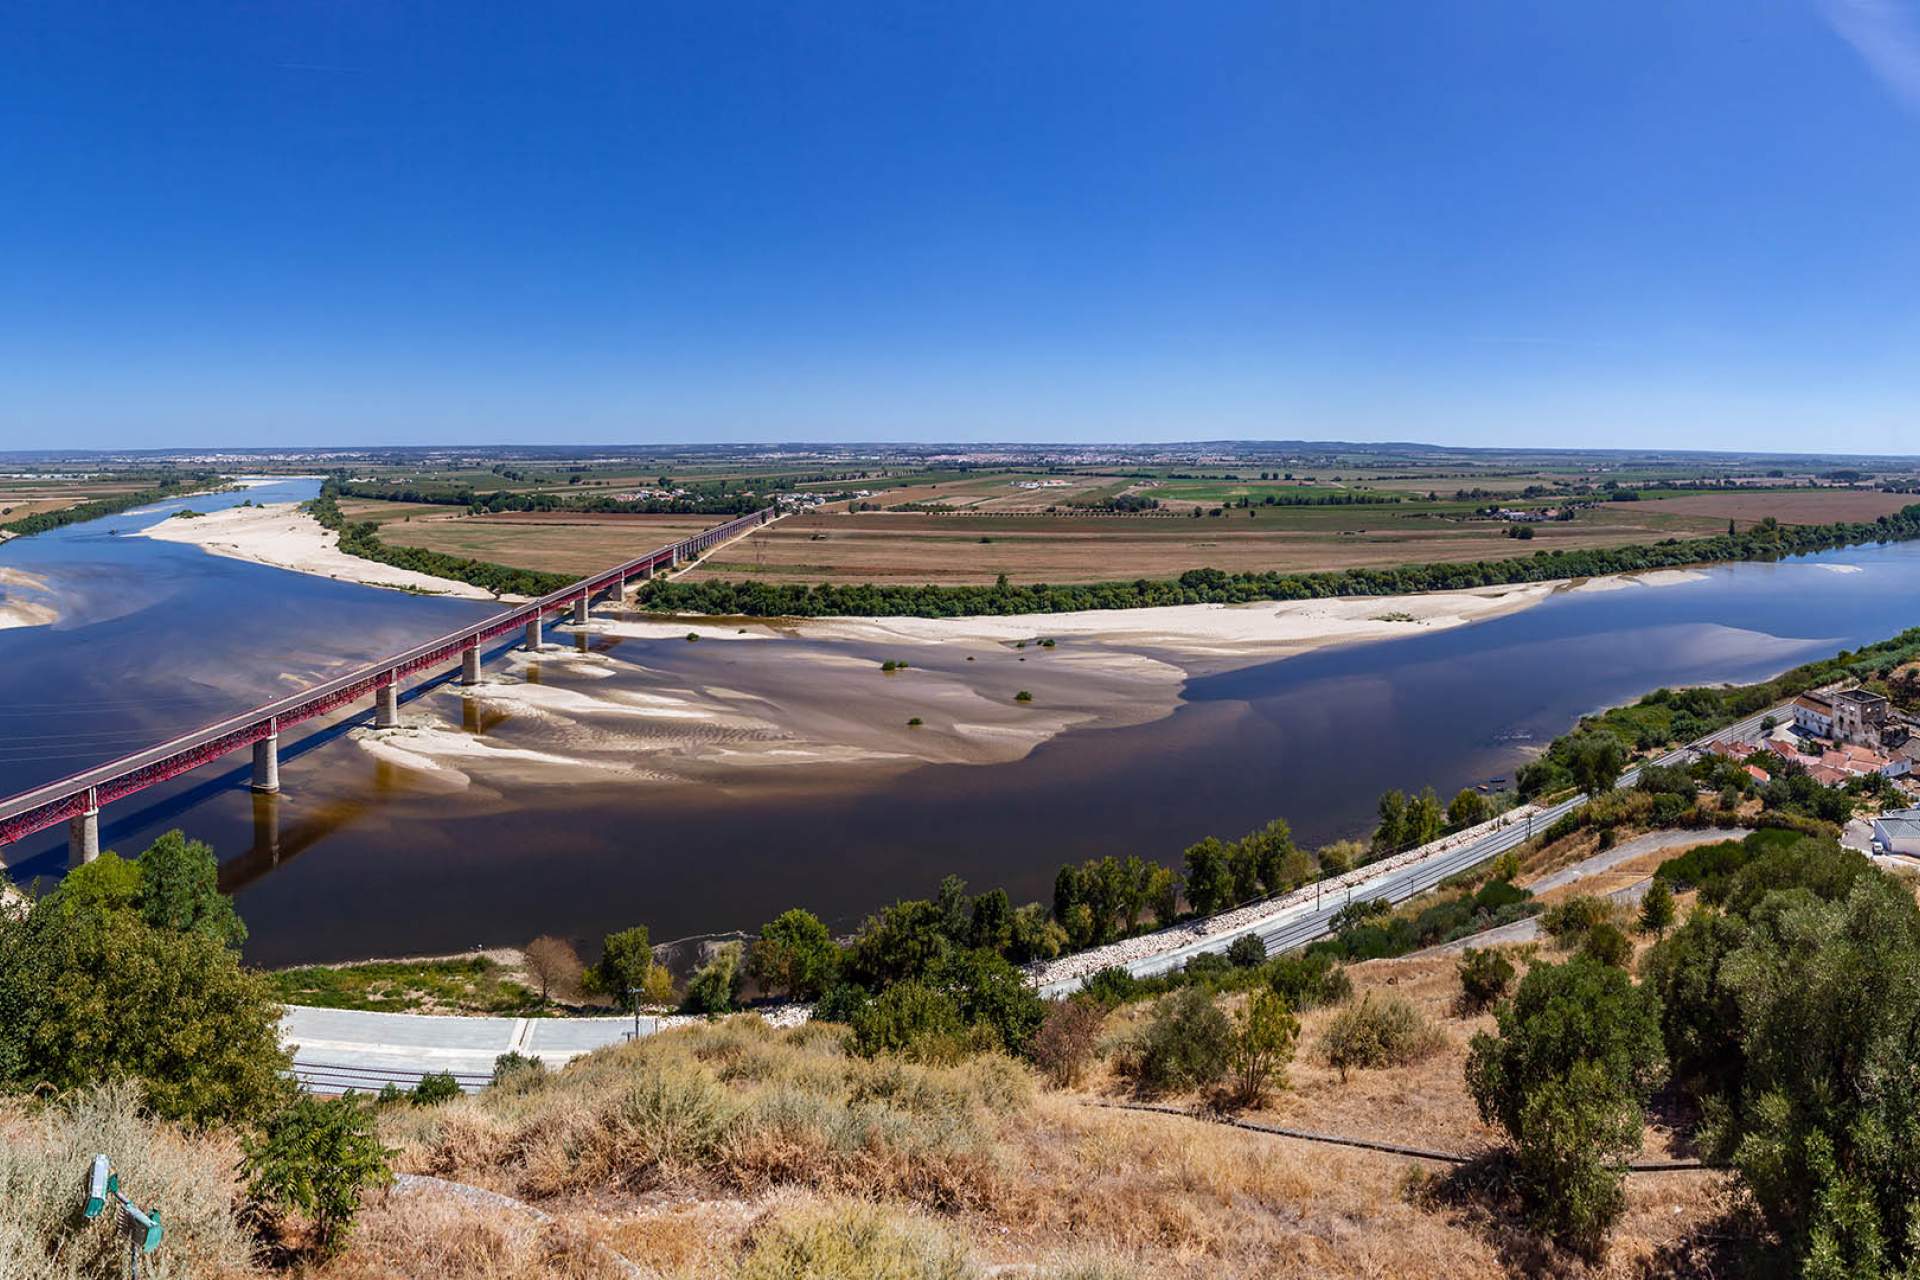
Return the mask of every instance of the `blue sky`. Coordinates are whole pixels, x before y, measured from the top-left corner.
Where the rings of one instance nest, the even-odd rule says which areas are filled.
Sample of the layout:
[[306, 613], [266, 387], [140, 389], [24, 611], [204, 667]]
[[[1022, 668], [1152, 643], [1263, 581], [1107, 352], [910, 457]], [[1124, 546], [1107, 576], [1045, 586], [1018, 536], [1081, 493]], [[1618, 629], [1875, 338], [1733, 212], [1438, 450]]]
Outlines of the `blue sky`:
[[840, 3], [95, 3], [28, 0], [0, 7], [0, 446], [885, 439], [1138, 440], [1301, 437], [1512, 444], [1920, 451], [1920, 0], [1618, 0], [1594, 5], [1515, 0]]

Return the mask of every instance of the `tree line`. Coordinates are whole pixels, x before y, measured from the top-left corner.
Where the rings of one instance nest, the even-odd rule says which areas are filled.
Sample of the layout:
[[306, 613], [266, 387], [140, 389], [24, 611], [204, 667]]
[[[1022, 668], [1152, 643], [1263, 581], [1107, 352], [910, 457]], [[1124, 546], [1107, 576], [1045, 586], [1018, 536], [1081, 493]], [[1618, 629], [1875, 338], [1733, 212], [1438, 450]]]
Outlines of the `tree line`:
[[1920, 539], [1920, 503], [1870, 522], [1844, 522], [1821, 525], [1783, 525], [1769, 517], [1747, 531], [1610, 548], [1542, 550], [1529, 556], [1478, 562], [1425, 564], [1306, 573], [1189, 570], [1177, 578], [1079, 584], [1013, 584], [1003, 576], [993, 585], [946, 586], [794, 584], [708, 580], [651, 581], [641, 592], [641, 603], [655, 611], [743, 616], [909, 616], [942, 617], [1060, 612], [1208, 603], [1228, 604], [1351, 596], [1381, 596], [1464, 589], [1733, 561], [1767, 560], [1848, 545]]
[[200, 472], [185, 476], [162, 478], [155, 487], [85, 502], [58, 510], [39, 513], [0, 523], [0, 529], [16, 536], [28, 536], [73, 524], [117, 514], [157, 502], [170, 500], [194, 493], [218, 491], [210, 488], [221, 479], [216, 473]]
[[378, 537], [378, 523], [349, 521], [336, 503], [342, 488], [336, 480], [324, 481], [319, 495], [304, 507], [323, 527], [338, 533], [339, 550], [371, 561], [475, 585], [495, 593], [538, 597], [566, 586], [576, 580], [569, 575], [511, 567], [425, 549], [387, 544]]

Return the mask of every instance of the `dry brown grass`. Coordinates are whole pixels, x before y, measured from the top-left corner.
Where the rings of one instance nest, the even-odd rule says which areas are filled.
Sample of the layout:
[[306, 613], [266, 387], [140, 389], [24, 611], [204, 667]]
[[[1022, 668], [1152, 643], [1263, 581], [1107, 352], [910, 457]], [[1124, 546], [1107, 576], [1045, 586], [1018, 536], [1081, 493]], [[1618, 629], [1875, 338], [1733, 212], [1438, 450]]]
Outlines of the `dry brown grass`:
[[[659, 1278], [740, 1274], [773, 1232], [789, 1240], [825, 1231], [818, 1257], [855, 1238], [899, 1232], [961, 1248], [961, 1277], [1004, 1265], [1018, 1275], [1224, 1277], [1358, 1276], [1453, 1277], [1534, 1274], [1544, 1267], [1613, 1277], [1668, 1274], [1726, 1210], [1723, 1176], [1710, 1173], [1632, 1177], [1628, 1210], [1607, 1263], [1593, 1272], [1539, 1249], [1507, 1201], [1438, 1165], [1234, 1129], [1203, 1118], [1114, 1110], [1099, 1104], [1109, 1068], [1096, 1066], [1085, 1092], [1040, 1092], [1025, 1069], [996, 1058], [945, 1069], [849, 1059], [826, 1027], [783, 1033], [744, 1018], [681, 1030], [585, 1058], [545, 1082], [426, 1109], [390, 1109], [382, 1123], [406, 1166], [525, 1197], [558, 1221], [555, 1227], [495, 1224], [469, 1254], [436, 1250], [465, 1269], [425, 1270], [429, 1278], [598, 1276], [588, 1241], [616, 1250]], [[1292, 1067], [1293, 1086], [1252, 1118], [1295, 1128], [1365, 1135], [1451, 1151], [1490, 1151], [1497, 1137], [1476, 1118], [1461, 1073], [1467, 1039], [1493, 1019], [1452, 1017], [1455, 957], [1436, 956], [1357, 965], [1355, 987], [1405, 997], [1445, 1030], [1442, 1050], [1415, 1065], [1339, 1075], [1304, 1052]], [[404, 1241], [371, 1218], [356, 1253], [393, 1262], [406, 1257]], [[834, 1196], [880, 1205], [877, 1228]], [[1138, 1012], [1124, 1009], [1110, 1019], [1109, 1040], [1124, 1035]], [[1309, 1046], [1330, 1010], [1304, 1015], [1302, 1043]], [[1649, 1130], [1648, 1153], [1667, 1150], [1669, 1135]]]
[[502, 513], [494, 515], [416, 518], [410, 522], [387, 519], [379, 534], [384, 541], [525, 568], [581, 575], [594, 573], [722, 523], [726, 517], [531, 513]]
[[1003, 572], [1016, 582], [1068, 583], [1170, 577], [1199, 566], [1232, 571], [1302, 571], [1503, 558], [1544, 550], [1601, 547], [1716, 532], [1711, 518], [1662, 515], [1665, 505], [1650, 503], [1616, 504], [1571, 523], [1536, 526], [1536, 538], [1523, 544], [1507, 538], [1500, 522], [1414, 519], [1391, 508], [1266, 508], [1251, 518], [1242, 510], [1216, 518], [1149, 517], [1121, 518], [978, 514], [943, 516], [908, 513], [809, 514], [785, 519], [723, 550], [688, 576], [792, 582], [986, 584]]
[[1873, 491], [1809, 489], [1797, 491], [1708, 494], [1662, 499], [1658, 508], [1672, 514], [1709, 517], [1723, 522], [1732, 518], [1738, 527], [1747, 527], [1770, 515], [1783, 524], [1811, 525], [1846, 521], [1863, 522], [1898, 511], [1915, 501], [1915, 496]]

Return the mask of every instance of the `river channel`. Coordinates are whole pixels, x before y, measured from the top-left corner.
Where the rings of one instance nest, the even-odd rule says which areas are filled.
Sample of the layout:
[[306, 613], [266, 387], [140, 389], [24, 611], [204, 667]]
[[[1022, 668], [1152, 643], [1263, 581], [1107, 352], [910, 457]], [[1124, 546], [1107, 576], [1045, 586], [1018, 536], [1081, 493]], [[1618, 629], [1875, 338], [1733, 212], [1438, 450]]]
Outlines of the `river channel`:
[[[517, 944], [549, 931], [591, 945], [607, 930], [646, 922], [657, 940], [753, 926], [789, 905], [806, 905], [840, 928], [892, 897], [929, 893], [947, 872], [1025, 900], [1045, 897], [1060, 861], [1129, 852], [1170, 862], [1206, 833], [1229, 837], [1281, 815], [1311, 844], [1363, 832], [1381, 790], [1430, 784], [1442, 793], [1505, 776], [1580, 715], [1661, 685], [1761, 679], [1806, 659], [1887, 637], [1920, 621], [1920, 544], [1852, 548], [1777, 563], [1717, 566], [1676, 585], [1560, 593], [1533, 607], [1474, 625], [1319, 652], [1188, 680], [1173, 715], [1130, 727], [1068, 731], [1015, 763], [864, 771], [855, 767], [755, 768], [735, 782], [581, 781], [461, 796], [345, 740], [365, 709], [313, 725], [282, 743], [282, 796], [252, 796], [243, 753], [106, 808], [102, 845], [133, 853], [171, 826], [212, 843], [250, 931], [249, 958], [279, 964]], [[412, 596], [258, 566], [130, 534], [184, 504], [169, 504], [0, 544], [0, 597], [54, 602], [58, 622], [0, 630], [0, 794], [45, 782], [365, 663], [492, 611], [482, 602]], [[598, 654], [600, 683], [662, 678], [726, 687], [779, 681], [781, 645], [834, 645], [799, 639], [728, 645], [565, 633], [555, 638]], [[59, 874], [65, 835], [46, 832], [1, 853], [15, 882]], [[311, 496], [312, 480], [187, 501], [195, 510]], [[507, 742], [539, 745], [539, 722], [466, 723]], [[532, 676], [562, 688], [595, 683], [556, 661]], [[870, 646], [845, 644], [849, 658], [871, 659]]]

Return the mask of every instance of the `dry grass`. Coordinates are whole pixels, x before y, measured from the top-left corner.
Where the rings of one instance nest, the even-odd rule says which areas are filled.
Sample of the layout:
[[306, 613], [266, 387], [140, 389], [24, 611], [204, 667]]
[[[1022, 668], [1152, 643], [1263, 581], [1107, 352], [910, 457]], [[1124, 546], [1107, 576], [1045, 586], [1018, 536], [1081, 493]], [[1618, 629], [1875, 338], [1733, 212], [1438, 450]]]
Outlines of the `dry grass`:
[[[1113, 1110], [1096, 1105], [1110, 1069], [1097, 1066], [1086, 1093], [1038, 1092], [1026, 1069], [994, 1057], [947, 1069], [848, 1058], [829, 1028], [780, 1032], [739, 1017], [589, 1056], [548, 1080], [428, 1109], [391, 1109], [382, 1122], [404, 1165], [524, 1197], [557, 1219], [554, 1225], [495, 1223], [460, 1268], [417, 1273], [433, 1277], [597, 1277], [594, 1243], [639, 1261], [648, 1276], [903, 1275], [1090, 1277], [1491, 1276], [1579, 1266], [1539, 1251], [1505, 1202], [1407, 1159], [1256, 1134], [1193, 1118]], [[1410, 1066], [1354, 1072], [1348, 1084], [1306, 1053], [1292, 1067], [1293, 1086], [1255, 1116], [1268, 1122], [1467, 1152], [1491, 1150], [1496, 1136], [1475, 1118], [1461, 1075], [1467, 1038], [1492, 1018], [1453, 1018], [1454, 957], [1427, 957], [1358, 965], [1356, 987], [1403, 997], [1443, 1030], [1438, 1052]], [[1627, 1215], [1602, 1275], [1665, 1275], [1725, 1210], [1722, 1176], [1704, 1173], [1632, 1178]], [[396, 1261], [408, 1255], [374, 1215], [356, 1252]], [[1302, 1044], [1311, 1045], [1333, 1010], [1304, 1015]], [[1108, 1041], [1124, 1036], [1137, 1011], [1124, 1009], [1110, 1019]], [[909, 1259], [890, 1270], [860, 1271], [869, 1256]], [[1669, 1144], [1653, 1129], [1649, 1153]]]
[[386, 520], [379, 534], [384, 541], [537, 570], [585, 575], [601, 570], [722, 523], [726, 517], [540, 513], [502, 513], [493, 515], [417, 518], [411, 521]]
[[159, 1207], [167, 1235], [162, 1249], [151, 1256], [149, 1274], [157, 1280], [190, 1276], [208, 1280], [253, 1274], [250, 1243], [235, 1221], [237, 1146], [228, 1138], [190, 1136], [141, 1117], [137, 1087], [117, 1083], [54, 1105], [7, 1104], [0, 1112], [0, 1276], [58, 1280], [121, 1274], [125, 1258], [124, 1238], [107, 1218], [83, 1226], [78, 1215], [87, 1168], [95, 1153], [107, 1154], [126, 1191], [142, 1208]]
[[1844, 521], [1866, 522], [1896, 512], [1915, 501], [1914, 495], [1868, 491], [1810, 489], [1780, 492], [1736, 492], [1687, 496], [1659, 500], [1660, 510], [1681, 515], [1709, 517], [1719, 521], [1734, 520], [1737, 528], [1749, 527], [1770, 515], [1783, 524], [1813, 525]]
[[1393, 507], [1264, 508], [1251, 517], [1238, 509], [1218, 518], [1152, 517], [1114, 518], [1005, 514], [819, 513], [790, 517], [724, 549], [689, 576], [786, 582], [989, 584], [1002, 572], [1017, 582], [1067, 583], [1169, 577], [1200, 565], [1230, 571], [1298, 571], [1505, 558], [1541, 550], [1600, 547], [1719, 532], [1711, 518], [1665, 514], [1666, 503], [1611, 504], [1574, 522], [1536, 526], [1536, 538], [1524, 544], [1512, 541], [1500, 522], [1421, 518]]

